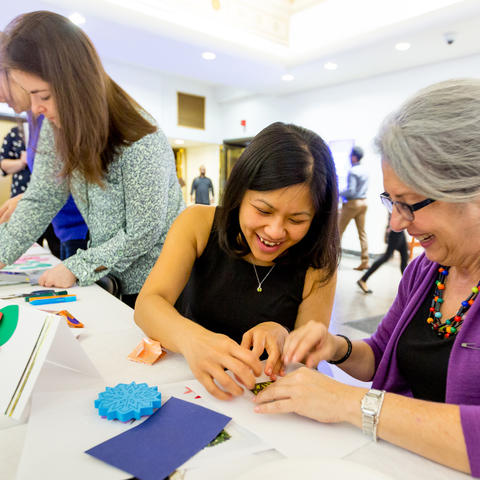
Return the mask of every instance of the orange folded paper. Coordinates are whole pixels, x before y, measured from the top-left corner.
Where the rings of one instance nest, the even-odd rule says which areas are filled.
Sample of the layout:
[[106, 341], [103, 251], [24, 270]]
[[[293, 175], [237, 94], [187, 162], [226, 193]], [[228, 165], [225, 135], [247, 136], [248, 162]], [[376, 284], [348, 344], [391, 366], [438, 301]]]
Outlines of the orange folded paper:
[[128, 356], [127, 358], [134, 361], [146, 364], [151, 365], [164, 356], [166, 352], [162, 350], [160, 343], [149, 338], [145, 337], [135, 348]]
[[66, 319], [67, 323], [70, 328], [82, 328], [85, 326], [80, 321], [73, 316], [70, 312], [66, 310], [58, 311], [46, 310], [42, 310], [44, 311], [58, 315], [62, 316]]

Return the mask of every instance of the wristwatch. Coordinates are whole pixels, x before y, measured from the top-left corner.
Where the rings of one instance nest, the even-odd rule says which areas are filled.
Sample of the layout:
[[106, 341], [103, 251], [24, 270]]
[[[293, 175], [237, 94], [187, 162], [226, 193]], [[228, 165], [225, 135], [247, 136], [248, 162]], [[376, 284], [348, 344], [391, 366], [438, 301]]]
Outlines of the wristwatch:
[[383, 402], [385, 391], [382, 391], [374, 389], [370, 389], [364, 396], [361, 403], [362, 419], [362, 431], [376, 442], [377, 438], [376, 431], [380, 413]]

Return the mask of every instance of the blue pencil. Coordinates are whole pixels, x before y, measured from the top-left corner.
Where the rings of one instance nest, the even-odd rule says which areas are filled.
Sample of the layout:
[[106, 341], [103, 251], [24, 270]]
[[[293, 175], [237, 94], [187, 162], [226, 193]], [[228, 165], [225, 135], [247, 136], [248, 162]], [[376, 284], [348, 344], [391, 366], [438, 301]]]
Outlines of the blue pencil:
[[53, 297], [34, 300], [29, 301], [29, 304], [34, 305], [40, 305], [58, 303], [64, 303], [69, 302], [76, 301], [76, 295], [71, 295], [73, 296]]

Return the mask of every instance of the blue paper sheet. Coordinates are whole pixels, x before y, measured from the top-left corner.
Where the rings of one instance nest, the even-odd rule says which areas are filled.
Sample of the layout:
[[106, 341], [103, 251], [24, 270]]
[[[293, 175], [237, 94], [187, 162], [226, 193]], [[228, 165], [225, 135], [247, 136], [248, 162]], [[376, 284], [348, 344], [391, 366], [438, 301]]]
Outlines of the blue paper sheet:
[[129, 473], [141, 480], [156, 480], [163, 479], [212, 441], [229, 422], [231, 418], [206, 408], [172, 397], [156, 412], [140, 425], [129, 430], [84, 452]]

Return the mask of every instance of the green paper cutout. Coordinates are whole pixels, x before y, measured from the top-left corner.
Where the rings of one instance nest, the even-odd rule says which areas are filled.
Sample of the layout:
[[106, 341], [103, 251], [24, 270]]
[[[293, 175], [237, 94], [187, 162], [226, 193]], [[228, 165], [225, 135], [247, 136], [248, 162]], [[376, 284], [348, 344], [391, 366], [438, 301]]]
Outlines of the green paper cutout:
[[0, 346], [4, 345], [11, 338], [15, 331], [18, 323], [19, 311], [19, 305], [8, 305], [0, 310], [0, 312], [4, 315], [0, 321]]

